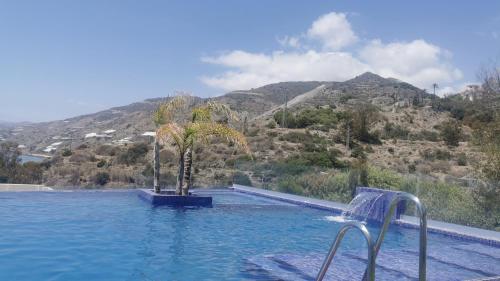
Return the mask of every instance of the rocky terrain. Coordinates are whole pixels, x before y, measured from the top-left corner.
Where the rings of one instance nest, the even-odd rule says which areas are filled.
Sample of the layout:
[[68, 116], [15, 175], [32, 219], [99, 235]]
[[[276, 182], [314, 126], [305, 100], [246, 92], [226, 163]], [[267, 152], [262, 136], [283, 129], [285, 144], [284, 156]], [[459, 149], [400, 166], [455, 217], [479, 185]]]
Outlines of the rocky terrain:
[[[246, 116], [247, 124], [235, 124], [240, 128], [245, 129], [256, 163], [265, 163], [282, 160], [302, 152], [306, 144], [302, 141], [291, 141], [286, 138], [290, 133], [312, 136], [325, 144], [327, 150], [339, 150], [338, 158], [348, 163], [356, 159], [345, 146], [345, 131], [339, 123], [325, 130], [311, 125], [305, 128], [281, 128], [275, 125], [275, 113], [282, 109], [286, 100], [288, 111], [294, 113], [311, 108], [329, 108], [333, 111], [342, 112], [363, 103], [368, 103], [377, 107], [378, 111], [377, 119], [371, 124], [370, 131], [377, 133], [383, 139], [379, 145], [359, 143], [359, 147], [365, 152], [371, 165], [391, 169], [401, 173], [418, 173], [423, 176], [465, 183], [472, 175], [471, 161], [458, 163], [458, 157], [464, 153], [471, 159], [479, 158], [480, 154], [466, 141], [461, 141], [457, 147], [448, 147], [439, 136], [439, 125], [451, 118], [448, 113], [435, 111], [431, 106], [432, 101], [439, 98], [409, 84], [395, 79], [381, 77], [372, 73], [366, 73], [345, 82], [284, 82], [244, 91], [235, 91], [212, 99], [228, 104], [234, 110]], [[150, 116], [154, 109], [169, 98], [155, 98], [87, 115], [51, 122], [0, 126], [0, 137], [4, 140], [13, 141], [19, 144], [25, 154], [41, 154], [51, 156], [53, 164], [43, 177], [46, 184], [62, 186], [78, 186], [95, 185], [93, 177], [102, 170], [111, 175], [108, 185], [149, 185], [151, 150], [149, 146], [152, 139], [150, 132], [155, 130]], [[199, 185], [226, 184], [231, 181], [237, 162], [242, 156], [226, 145], [215, 143], [212, 147], [199, 147], [195, 154], [198, 160], [195, 176]], [[166, 146], [162, 152], [166, 174], [165, 183], [172, 184], [175, 167], [175, 152]], [[118, 158], [132, 148], [143, 143], [147, 145], [143, 155], [134, 161], [125, 161]], [[255, 171], [247, 171], [247, 175], [255, 185], [270, 180]], [[396, 136], [387, 136], [387, 125], [402, 131]], [[441, 150], [446, 152], [444, 156], [434, 156]], [[464, 127], [465, 136], [470, 135], [470, 129]], [[196, 98], [197, 102], [203, 102], [202, 98]]]

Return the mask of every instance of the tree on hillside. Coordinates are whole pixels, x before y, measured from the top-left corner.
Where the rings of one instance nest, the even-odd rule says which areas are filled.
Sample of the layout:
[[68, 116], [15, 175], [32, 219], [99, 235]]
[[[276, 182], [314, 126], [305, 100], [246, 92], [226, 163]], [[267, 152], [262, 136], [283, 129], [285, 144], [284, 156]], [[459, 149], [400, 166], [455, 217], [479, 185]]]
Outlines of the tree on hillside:
[[482, 89], [486, 95], [491, 96], [500, 95], [500, 67], [497, 62], [492, 62], [487, 65], [482, 66], [478, 72], [477, 76], [478, 80], [482, 82]]
[[[285, 110], [281, 109], [277, 111], [276, 111], [273, 117], [275, 121], [280, 127], [285, 128], [296, 128], [296, 120], [295, 115], [289, 110]], [[285, 120], [286, 118], [286, 124], [284, 124]], [[282, 117], [286, 114], [285, 118]]]
[[18, 144], [11, 142], [2, 142], [0, 145], [0, 183], [13, 183], [34, 184], [38, 184], [42, 183], [44, 169], [47, 167], [48, 163], [39, 163], [29, 162], [21, 164], [19, 160], [21, 153], [18, 148]]
[[371, 104], [366, 103], [357, 104], [352, 113], [353, 121], [353, 136], [359, 140], [363, 142], [375, 144], [379, 144], [381, 142], [376, 135], [370, 133], [370, 128], [379, 120], [380, 116], [378, 108]]
[[441, 135], [443, 139], [448, 146], [458, 146], [459, 142], [462, 138], [462, 128], [459, 122], [455, 120], [451, 120], [441, 124]]
[[476, 197], [488, 217], [496, 217], [496, 227], [500, 227], [500, 119], [497, 115], [496, 121], [477, 129], [475, 133], [476, 138], [476, 142], [483, 153], [486, 159], [475, 166], [479, 172], [480, 177], [484, 180], [485, 184], [478, 187], [476, 191]]
[[10, 142], [2, 142], [0, 145], [0, 182], [12, 182], [16, 174], [16, 171], [19, 165], [18, 160], [21, 154], [16, 143]]

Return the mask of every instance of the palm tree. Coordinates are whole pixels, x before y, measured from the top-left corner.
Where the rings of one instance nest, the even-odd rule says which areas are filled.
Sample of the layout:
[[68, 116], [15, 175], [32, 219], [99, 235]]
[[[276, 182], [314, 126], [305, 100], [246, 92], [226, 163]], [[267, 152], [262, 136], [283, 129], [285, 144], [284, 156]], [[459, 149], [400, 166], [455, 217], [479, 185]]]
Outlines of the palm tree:
[[164, 125], [172, 122], [176, 112], [183, 108], [187, 103], [187, 98], [183, 96], [178, 96], [173, 98], [169, 101], [160, 105], [153, 113], [153, 121], [156, 128], [156, 132], [154, 142], [154, 181], [154, 190], [157, 194], [161, 192], [160, 181], [160, 145], [159, 138], [157, 133], [159, 128]]
[[440, 87], [439, 86], [437, 83], [433, 83], [432, 85], [433, 89], [433, 94], [436, 95], [436, 89]]
[[[195, 140], [201, 140], [207, 143], [211, 137], [219, 137], [238, 146], [248, 153], [249, 149], [245, 137], [238, 131], [225, 124], [204, 119], [209, 116], [204, 114], [208, 111], [204, 110], [202, 121], [188, 122], [182, 126], [176, 123], [169, 123], [161, 126], [157, 132], [158, 137], [162, 143], [174, 144], [179, 155], [179, 171], [176, 192], [179, 196], [181, 194], [184, 196], [189, 195], [189, 189], [191, 185], [192, 153]], [[201, 112], [193, 110], [193, 117]]]
[[[225, 138], [229, 141], [241, 146], [248, 152], [248, 147], [242, 134], [228, 126], [229, 120], [237, 120], [237, 116], [227, 105], [210, 101], [202, 105], [195, 107], [191, 112], [191, 117], [189, 122], [183, 125], [175, 123], [170, 123], [161, 127], [157, 133], [164, 143], [169, 143], [173, 142], [179, 153], [179, 168], [176, 189], [177, 194], [187, 195], [192, 183], [192, 168], [193, 156], [192, 158], [194, 144], [196, 139], [201, 139], [207, 142], [210, 137], [221, 137]], [[217, 116], [222, 117], [218, 122], [214, 121]]]

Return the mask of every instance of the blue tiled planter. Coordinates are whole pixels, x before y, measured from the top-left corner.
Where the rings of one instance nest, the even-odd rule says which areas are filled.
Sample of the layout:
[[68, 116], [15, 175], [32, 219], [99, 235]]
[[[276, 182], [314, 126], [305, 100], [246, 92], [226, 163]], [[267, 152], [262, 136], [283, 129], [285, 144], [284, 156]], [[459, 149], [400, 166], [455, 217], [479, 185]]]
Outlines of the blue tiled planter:
[[186, 206], [212, 207], [212, 196], [204, 196], [190, 193], [190, 196], [184, 196], [176, 195], [172, 192], [168, 191], [164, 191], [160, 194], [156, 193], [152, 190], [148, 189], [138, 189], [138, 196], [154, 205], [160, 205], [175, 206], [179, 207]]

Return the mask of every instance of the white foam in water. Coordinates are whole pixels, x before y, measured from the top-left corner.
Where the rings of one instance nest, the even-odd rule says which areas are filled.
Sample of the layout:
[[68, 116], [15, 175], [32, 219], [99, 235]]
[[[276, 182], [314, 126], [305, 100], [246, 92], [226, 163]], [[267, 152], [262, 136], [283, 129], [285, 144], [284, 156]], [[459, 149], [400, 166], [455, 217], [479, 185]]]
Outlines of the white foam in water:
[[345, 216], [339, 215], [341, 216], [325, 216], [324, 219], [328, 221], [337, 222], [341, 223], [349, 221]]

